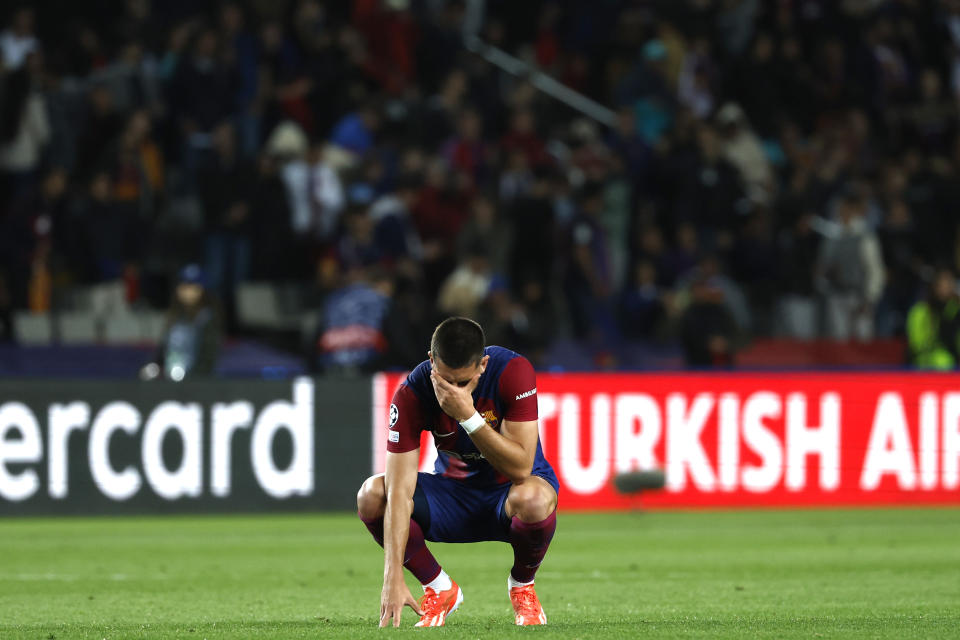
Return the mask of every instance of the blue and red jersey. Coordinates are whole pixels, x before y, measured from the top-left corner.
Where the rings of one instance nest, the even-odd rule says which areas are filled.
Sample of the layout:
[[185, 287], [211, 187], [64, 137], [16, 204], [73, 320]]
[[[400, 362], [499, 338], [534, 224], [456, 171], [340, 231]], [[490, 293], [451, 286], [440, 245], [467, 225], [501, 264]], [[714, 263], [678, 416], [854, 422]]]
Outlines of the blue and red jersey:
[[[477, 486], [499, 485], [510, 482], [489, 464], [460, 425], [440, 408], [430, 379], [431, 365], [428, 359], [418, 365], [394, 394], [391, 406], [387, 448], [388, 452], [401, 453], [419, 448], [422, 431], [427, 430], [433, 433], [438, 455], [435, 465], [435, 473]], [[484, 353], [490, 357], [473, 395], [474, 405], [480, 414], [495, 431], [499, 432], [503, 419], [517, 422], [534, 421], [538, 418], [535, 371], [529, 361], [518, 353], [499, 346], [488, 346]], [[532, 473], [556, 486], [556, 479], [552, 468], [545, 458], [538, 438]]]

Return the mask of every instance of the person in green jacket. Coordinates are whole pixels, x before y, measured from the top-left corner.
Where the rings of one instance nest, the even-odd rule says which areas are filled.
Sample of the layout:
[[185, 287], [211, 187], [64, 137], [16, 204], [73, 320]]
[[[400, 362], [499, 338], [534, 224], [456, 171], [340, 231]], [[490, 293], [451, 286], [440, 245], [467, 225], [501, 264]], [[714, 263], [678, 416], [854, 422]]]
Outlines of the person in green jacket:
[[929, 295], [912, 306], [908, 314], [906, 326], [911, 365], [921, 369], [950, 370], [957, 367], [960, 338], [960, 299], [957, 295], [954, 274], [948, 269], [941, 269], [937, 273], [931, 285]]

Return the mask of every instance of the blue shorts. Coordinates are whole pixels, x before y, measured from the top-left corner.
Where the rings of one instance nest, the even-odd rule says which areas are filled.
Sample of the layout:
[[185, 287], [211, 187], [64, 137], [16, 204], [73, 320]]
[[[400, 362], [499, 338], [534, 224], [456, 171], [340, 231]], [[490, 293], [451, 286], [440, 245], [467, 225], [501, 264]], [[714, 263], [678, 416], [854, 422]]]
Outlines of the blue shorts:
[[[428, 542], [463, 543], [487, 541], [509, 542], [510, 518], [506, 516], [505, 503], [512, 484], [507, 484], [482, 487], [474, 487], [457, 480], [439, 475], [420, 472], [418, 476], [417, 486], [414, 498], [414, 517], [422, 527], [427, 522], [423, 532]], [[550, 478], [543, 478], [556, 488]]]

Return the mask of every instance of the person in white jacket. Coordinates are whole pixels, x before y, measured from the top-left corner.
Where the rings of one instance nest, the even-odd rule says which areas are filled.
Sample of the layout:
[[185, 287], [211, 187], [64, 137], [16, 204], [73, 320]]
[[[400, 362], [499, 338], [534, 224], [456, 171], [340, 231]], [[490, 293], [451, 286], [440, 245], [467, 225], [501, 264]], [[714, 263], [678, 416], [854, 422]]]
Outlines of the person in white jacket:
[[885, 280], [885, 271], [878, 238], [865, 219], [867, 202], [863, 193], [849, 192], [842, 197], [838, 207], [837, 224], [827, 228], [816, 268], [816, 282], [825, 299], [827, 336], [833, 339], [869, 341], [874, 337], [874, 308], [882, 293]]
[[281, 176], [287, 191], [291, 214], [290, 225], [294, 235], [322, 243], [328, 243], [334, 240], [338, 231], [341, 215], [346, 206], [346, 197], [339, 174], [329, 163], [325, 162], [323, 149], [318, 145], [311, 147], [306, 135], [298, 125], [289, 120], [278, 125], [267, 142], [267, 150], [281, 160]]
[[43, 151], [51, 136], [51, 129], [47, 113], [47, 106], [42, 93], [35, 88], [31, 72], [26, 67], [7, 75], [4, 88], [5, 97], [11, 104], [9, 108], [19, 110], [15, 122], [3, 123], [11, 128], [3, 133], [3, 139], [0, 139], [0, 171], [9, 175], [30, 175], [39, 167]]
[[717, 113], [716, 120], [721, 132], [723, 158], [736, 168], [749, 198], [754, 204], [767, 205], [772, 201], [775, 190], [773, 170], [759, 138], [753, 131], [741, 107], [734, 103], [727, 103]]

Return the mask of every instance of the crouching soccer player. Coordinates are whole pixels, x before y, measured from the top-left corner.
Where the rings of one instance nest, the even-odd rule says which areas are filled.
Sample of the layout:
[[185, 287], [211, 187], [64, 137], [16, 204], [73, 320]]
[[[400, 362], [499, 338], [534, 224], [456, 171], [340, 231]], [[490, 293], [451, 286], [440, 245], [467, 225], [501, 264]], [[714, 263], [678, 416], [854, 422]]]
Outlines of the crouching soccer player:
[[[514, 550], [514, 564], [508, 576], [508, 590], [517, 625], [546, 624], [546, 616], [534, 591], [534, 577], [555, 532], [558, 482], [551, 466], [545, 459], [539, 442], [535, 374], [529, 361], [513, 351], [497, 346], [484, 347], [484, 333], [478, 324], [466, 318], [448, 318], [434, 329], [428, 360], [418, 365], [396, 392], [391, 405], [385, 473], [366, 479], [358, 494], [358, 514], [377, 542], [384, 547], [385, 567], [379, 626], [399, 625], [403, 606], [410, 606], [420, 617], [417, 627], [441, 626], [465, 598], [459, 586], [445, 573], [426, 546], [425, 541], [460, 543], [496, 540], [510, 543]], [[432, 430], [438, 453], [434, 474], [418, 473], [420, 431]], [[417, 603], [403, 580], [402, 567], [406, 567], [424, 586], [424, 595]]]

